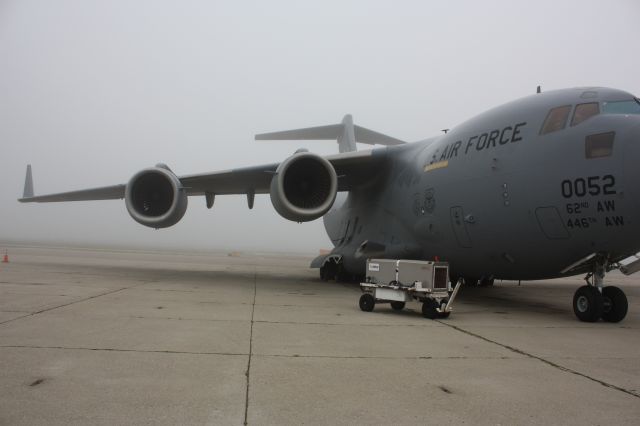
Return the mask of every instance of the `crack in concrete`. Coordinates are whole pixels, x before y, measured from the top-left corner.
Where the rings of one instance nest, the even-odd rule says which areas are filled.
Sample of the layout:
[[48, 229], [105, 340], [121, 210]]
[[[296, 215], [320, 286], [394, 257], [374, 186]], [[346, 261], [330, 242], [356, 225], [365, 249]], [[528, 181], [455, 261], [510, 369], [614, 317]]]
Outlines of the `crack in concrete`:
[[138, 283], [128, 287], [124, 287], [95, 295], [82, 299], [70, 302], [52, 307], [29, 313], [29, 314], [21, 316], [0, 322], [0, 326], [8, 323], [40, 314], [46, 312], [65, 307], [97, 298], [108, 295], [113, 294], [125, 290], [151, 283], [155, 282], [160, 281], [159, 277], [158, 279], [151, 280]]
[[612, 384], [572, 369], [559, 365], [540, 356], [535, 355], [514, 347], [501, 343], [464, 329], [460, 327], [442, 321], [436, 320], [435, 321], [468, 335], [498, 346], [513, 352], [541, 362], [559, 370], [565, 372], [587, 379], [608, 388], [619, 391], [634, 397], [640, 398], [640, 394], [632, 390], [629, 390]]
[[249, 392], [250, 390], [250, 374], [251, 364], [253, 352], [252, 353], [253, 334], [254, 318], [255, 308], [257, 289], [257, 267], [254, 270], [254, 289], [251, 318], [250, 333], [249, 350], [249, 354], [246, 372], [246, 392], [245, 399], [244, 422], [245, 426], [248, 424]]

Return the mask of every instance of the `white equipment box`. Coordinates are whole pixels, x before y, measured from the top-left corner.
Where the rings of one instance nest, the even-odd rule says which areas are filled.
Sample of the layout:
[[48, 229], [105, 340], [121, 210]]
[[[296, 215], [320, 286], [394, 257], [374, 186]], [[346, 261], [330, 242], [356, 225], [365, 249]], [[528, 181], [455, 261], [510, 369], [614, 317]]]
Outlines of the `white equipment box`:
[[422, 310], [424, 316], [429, 318], [448, 317], [452, 309], [452, 303], [456, 296], [459, 288], [459, 282], [453, 290], [449, 281], [448, 263], [444, 262], [406, 260], [384, 259], [369, 259], [367, 263], [366, 282], [360, 284], [363, 294], [360, 299], [360, 308], [364, 311], [372, 311], [376, 303], [391, 303], [393, 310], [400, 310], [404, 308], [406, 302], [415, 300], [423, 303]]

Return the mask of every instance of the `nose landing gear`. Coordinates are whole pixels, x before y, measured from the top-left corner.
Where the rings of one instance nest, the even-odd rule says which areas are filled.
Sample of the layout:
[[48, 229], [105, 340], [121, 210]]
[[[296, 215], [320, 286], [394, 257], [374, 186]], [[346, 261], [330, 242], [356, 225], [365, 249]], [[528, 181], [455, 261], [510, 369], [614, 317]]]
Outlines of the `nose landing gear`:
[[581, 287], [575, 292], [573, 299], [573, 309], [576, 316], [579, 320], [586, 322], [597, 322], [601, 317], [604, 321], [616, 323], [625, 318], [628, 310], [628, 302], [625, 294], [620, 288], [613, 286], [609, 286], [603, 287], [604, 277], [607, 271], [608, 263], [607, 258], [603, 256], [597, 256], [595, 264], [594, 271], [588, 274], [585, 278], [588, 284]]

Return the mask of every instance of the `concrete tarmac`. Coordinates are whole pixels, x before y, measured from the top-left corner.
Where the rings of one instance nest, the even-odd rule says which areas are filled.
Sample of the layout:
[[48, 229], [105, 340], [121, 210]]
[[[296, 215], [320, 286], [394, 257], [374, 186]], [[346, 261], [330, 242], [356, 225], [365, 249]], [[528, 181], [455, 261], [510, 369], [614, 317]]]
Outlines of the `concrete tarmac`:
[[10, 247], [10, 264], [0, 264], [0, 425], [165, 425], [436, 424], [509, 425], [513, 424], [638, 425], [640, 413], [640, 278], [609, 274], [606, 281], [624, 288], [631, 306], [627, 318], [619, 324], [577, 322], [570, 304], [575, 289], [583, 283], [581, 277], [537, 282], [497, 282], [493, 288], [463, 288], [450, 319], [434, 321], [423, 319], [417, 303], [398, 313], [386, 305], [377, 305], [372, 314], [358, 310], [359, 287], [318, 280], [317, 271], [308, 269], [309, 258], [292, 256], [200, 253], [156, 253], [136, 251], [31, 247]]

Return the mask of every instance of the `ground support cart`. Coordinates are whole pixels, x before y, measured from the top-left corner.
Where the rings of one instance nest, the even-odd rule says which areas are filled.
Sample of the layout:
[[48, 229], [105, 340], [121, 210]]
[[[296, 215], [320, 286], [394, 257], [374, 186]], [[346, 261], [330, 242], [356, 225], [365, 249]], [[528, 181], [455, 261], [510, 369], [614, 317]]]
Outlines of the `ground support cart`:
[[367, 263], [367, 274], [365, 282], [360, 284], [363, 293], [359, 302], [360, 309], [368, 312], [372, 311], [377, 303], [390, 303], [393, 310], [403, 310], [407, 302], [415, 300], [421, 303], [423, 316], [431, 319], [448, 317], [452, 310], [452, 306], [460, 286], [459, 281], [452, 290], [449, 280], [448, 263], [442, 262], [382, 259], [369, 259]]

